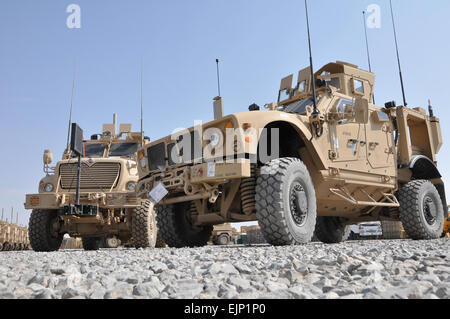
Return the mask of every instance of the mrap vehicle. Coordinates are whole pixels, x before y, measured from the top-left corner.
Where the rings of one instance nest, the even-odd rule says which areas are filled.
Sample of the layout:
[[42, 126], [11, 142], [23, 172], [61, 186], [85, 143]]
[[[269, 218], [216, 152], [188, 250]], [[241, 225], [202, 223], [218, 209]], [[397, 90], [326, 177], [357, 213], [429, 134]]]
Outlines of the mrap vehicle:
[[[436, 156], [443, 144], [439, 120], [430, 106], [429, 115], [423, 107], [412, 108], [389, 102], [383, 108], [372, 103], [374, 93], [375, 75], [352, 64], [340, 61], [327, 64], [312, 75], [310, 67], [301, 70], [293, 87], [293, 74], [282, 80], [277, 103], [266, 104], [264, 111], [254, 104], [249, 107], [250, 112], [221, 116], [221, 97], [215, 99], [215, 120], [147, 144], [138, 151], [138, 163], [139, 179], [137, 191], [139, 197], [152, 200], [157, 206], [157, 224], [162, 237], [169, 246], [176, 247], [206, 245], [214, 225], [230, 222], [245, 222], [257, 220], [267, 242], [273, 245], [286, 245], [308, 243], [315, 232], [319, 240], [326, 243], [337, 243], [348, 239], [351, 225], [371, 221], [401, 221], [408, 236], [413, 239], [438, 239], [443, 232], [444, 210], [447, 206], [442, 176], [438, 169]], [[313, 82], [318, 89], [313, 91]]]
[[[75, 238], [81, 237], [84, 250], [96, 250], [103, 246], [116, 247], [121, 243], [131, 245], [138, 248], [155, 247], [156, 237], [156, 223], [154, 213], [150, 208], [150, 203], [136, 198], [135, 189], [138, 178], [136, 153], [142, 138], [142, 132], [132, 132], [130, 124], [121, 124], [117, 134], [117, 118], [115, 114], [113, 124], [104, 124], [101, 134], [92, 135], [90, 140], [83, 141], [81, 158], [79, 192], [77, 190], [77, 157], [68, 147], [61, 160], [53, 167], [49, 167], [54, 157], [49, 149], [44, 152], [44, 170], [46, 175], [39, 183], [39, 193], [26, 195], [25, 209], [32, 209], [29, 225], [30, 243], [34, 251], [54, 251], [59, 249], [66, 233]], [[75, 204], [77, 192], [83, 208], [82, 212], [75, 212], [69, 208]], [[142, 144], [149, 141], [144, 138]]]

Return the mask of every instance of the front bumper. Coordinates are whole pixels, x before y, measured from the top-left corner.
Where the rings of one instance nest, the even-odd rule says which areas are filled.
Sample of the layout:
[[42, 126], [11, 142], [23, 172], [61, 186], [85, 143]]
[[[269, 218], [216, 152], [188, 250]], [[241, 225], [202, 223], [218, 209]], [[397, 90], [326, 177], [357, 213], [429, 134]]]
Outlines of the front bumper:
[[251, 167], [249, 159], [239, 159], [229, 163], [225, 162], [221, 163], [204, 163], [196, 165], [181, 167], [175, 167], [169, 168], [163, 172], [158, 171], [151, 174], [138, 183], [138, 190], [137, 194], [139, 198], [148, 198], [148, 194], [154, 187], [160, 183], [170, 192], [179, 191], [183, 191], [188, 195], [193, 195], [197, 191], [201, 191], [204, 184], [215, 185], [219, 185], [235, 179], [247, 178], [251, 176]]
[[[135, 193], [125, 192], [115, 192], [110, 194], [91, 192], [86, 193], [80, 193], [80, 203], [84, 205], [91, 205], [103, 208], [108, 208], [112, 209], [117, 208], [133, 208], [139, 205]], [[62, 207], [75, 204], [75, 193], [42, 193], [40, 194], [27, 194], [25, 203], [24, 204], [25, 209], [59, 209]]]

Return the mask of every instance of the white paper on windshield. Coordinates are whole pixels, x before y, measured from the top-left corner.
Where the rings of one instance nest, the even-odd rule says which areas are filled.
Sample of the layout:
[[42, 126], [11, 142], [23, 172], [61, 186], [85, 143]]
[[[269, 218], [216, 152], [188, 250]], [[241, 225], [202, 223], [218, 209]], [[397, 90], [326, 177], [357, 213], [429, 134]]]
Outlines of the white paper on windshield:
[[159, 203], [168, 193], [167, 189], [166, 189], [162, 183], [160, 183], [150, 191], [148, 195], [155, 203]]

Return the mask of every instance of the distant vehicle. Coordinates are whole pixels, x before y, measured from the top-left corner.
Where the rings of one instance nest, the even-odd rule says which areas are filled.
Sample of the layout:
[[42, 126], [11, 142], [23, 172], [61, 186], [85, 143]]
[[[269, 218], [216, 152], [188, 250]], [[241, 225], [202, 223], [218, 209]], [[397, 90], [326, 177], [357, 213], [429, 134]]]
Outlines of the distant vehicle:
[[377, 239], [382, 236], [382, 232], [381, 223], [379, 222], [365, 222], [367, 223], [362, 223], [358, 225], [353, 225], [351, 226], [351, 230], [350, 239], [356, 240], [361, 239]]
[[33, 250], [42, 252], [55, 251], [60, 249], [65, 233], [74, 238], [82, 238], [82, 245], [85, 250], [97, 250], [102, 247], [113, 248], [129, 242], [133, 246], [137, 248], [155, 247], [157, 241], [155, 216], [149, 201], [136, 199], [135, 189], [138, 179], [136, 152], [140, 145], [149, 142], [149, 138], [141, 139], [142, 132], [133, 132], [130, 124], [121, 124], [117, 134], [117, 118], [114, 113], [113, 124], [104, 124], [101, 134], [92, 135], [90, 140], [82, 141], [82, 149], [79, 187], [80, 193], [80, 202], [84, 207], [81, 212], [74, 212], [69, 208], [74, 204], [77, 192], [77, 155], [67, 148], [61, 160], [57, 162], [55, 167], [50, 167], [53, 157], [50, 150], [44, 151], [44, 171], [47, 175], [39, 182], [39, 194], [26, 194], [25, 208], [32, 210], [29, 227], [30, 241]]

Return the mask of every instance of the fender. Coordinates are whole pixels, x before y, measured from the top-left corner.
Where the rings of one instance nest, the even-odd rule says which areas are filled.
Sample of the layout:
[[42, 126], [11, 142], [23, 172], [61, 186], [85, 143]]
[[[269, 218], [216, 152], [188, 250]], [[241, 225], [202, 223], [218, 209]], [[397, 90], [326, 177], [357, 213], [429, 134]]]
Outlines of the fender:
[[433, 183], [437, 190], [441, 198], [444, 211], [444, 215], [447, 210], [447, 203], [444, 183], [440, 180], [442, 176], [439, 171], [435, 164], [427, 157], [422, 155], [413, 156], [411, 162], [409, 166], [412, 172], [412, 177], [415, 179], [435, 180], [439, 180], [439, 182], [435, 182]]
[[413, 174], [413, 179], [436, 179], [443, 178], [439, 171], [435, 164], [427, 157], [422, 155], [413, 156], [409, 166]]
[[327, 169], [327, 161], [323, 154], [316, 151], [321, 149], [317, 141], [312, 134], [308, 126], [295, 115], [290, 114], [278, 111], [262, 111], [258, 113], [258, 117], [254, 116], [256, 112], [249, 112], [234, 114], [234, 116], [239, 123], [251, 123], [254, 128], [265, 128], [273, 124], [280, 123], [289, 124], [298, 134], [305, 144], [306, 147], [314, 159], [319, 170]]

